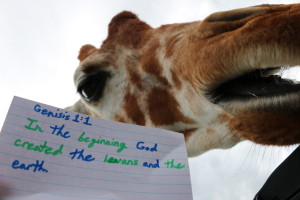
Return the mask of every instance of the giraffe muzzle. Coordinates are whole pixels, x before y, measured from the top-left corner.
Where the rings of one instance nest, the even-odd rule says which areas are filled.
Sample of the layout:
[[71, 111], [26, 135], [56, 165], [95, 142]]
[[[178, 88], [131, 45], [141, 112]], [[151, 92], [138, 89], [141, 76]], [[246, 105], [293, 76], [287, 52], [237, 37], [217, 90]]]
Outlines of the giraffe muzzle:
[[211, 67], [203, 77], [205, 77], [204, 88], [210, 101], [221, 106], [226, 110], [232, 113], [239, 112], [246, 109], [267, 110], [275, 110], [279, 112], [284, 112], [287, 110], [300, 112], [300, 81], [291, 77], [286, 75], [288, 71], [295, 69], [299, 69], [300, 61], [300, 4], [292, 5], [265, 5], [212, 14], [201, 23], [203, 40], [211, 41], [206, 48], [201, 49], [201, 53], [210, 54], [214, 53], [216, 55], [208, 62]]

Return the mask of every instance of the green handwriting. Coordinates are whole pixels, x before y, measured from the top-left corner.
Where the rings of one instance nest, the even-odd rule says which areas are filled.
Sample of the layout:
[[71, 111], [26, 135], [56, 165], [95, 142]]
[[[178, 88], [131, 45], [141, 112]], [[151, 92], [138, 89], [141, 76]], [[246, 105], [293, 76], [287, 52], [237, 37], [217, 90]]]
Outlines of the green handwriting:
[[108, 163], [112, 163], [126, 165], [138, 165], [138, 160], [130, 160], [118, 158], [113, 157], [109, 157], [107, 153], [106, 155], [103, 162]]
[[39, 125], [35, 125], [35, 126], [32, 124], [38, 122], [38, 120], [30, 119], [32, 118], [27, 118], [27, 119], [29, 122], [30, 123], [24, 126], [24, 127], [29, 130], [43, 132], [45, 131], [43, 130], [42, 129]]
[[20, 139], [16, 139], [14, 143], [14, 147], [15, 146], [27, 149], [27, 150], [31, 150], [43, 153], [47, 155], [49, 154], [55, 156], [63, 153], [62, 151], [64, 146], [62, 143], [59, 148], [56, 150], [55, 150], [51, 147], [46, 144], [49, 142], [45, 141], [44, 142], [44, 143], [40, 145], [36, 145], [33, 143], [27, 141], [23, 141]]
[[127, 147], [126, 143], [120, 142], [113, 139], [111, 141], [109, 140], [101, 139], [100, 135], [99, 138], [100, 139], [97, 139], [89, 137], [85, 137], [86, 132], [82, 132], [82, 133], [78, 138], [78, 142], [85, 142], [89, 143], [88, 146], [88, 148], [92, 148], [94, 145], [95, 144], [100, 144], [109, 146], [113, 146], [118, 147], [117, 152], [119, 153], [123, 151], [125, 149], [127, 149]]
[[176, 164], [174, 163], [174, 159], [170, 160], [172, 161], [168, 161], [164, 163], [167, 167], [168, 168], [170, 168], [181, 169], [185, 167], [185, 165], [181, 163]]

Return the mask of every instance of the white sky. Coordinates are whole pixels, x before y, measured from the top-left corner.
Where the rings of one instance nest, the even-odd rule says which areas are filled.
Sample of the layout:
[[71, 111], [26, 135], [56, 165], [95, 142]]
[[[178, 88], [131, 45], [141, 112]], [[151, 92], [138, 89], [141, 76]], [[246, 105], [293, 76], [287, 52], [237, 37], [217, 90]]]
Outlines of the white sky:
[[[155, 27], [168, 23], [175, 23], [193, 21], [202, 19], [213, 12], [266, 3], [297, 3], [293, 0], [280, 1], [276, 0], [250, 0], [246, 1], [236, 0], [152, 0], [83, 0], [0, 0], [0, 90], [0, 127], [1, 127], [13, 96], [15, 95], [63, 108], [72, 104], [79, 98], [73, 85], [73, 73], [79, 63], [76, 58], [79, 48], [84, 44], [90, 43], [98, 47], [106, 37], [108, 24], [111, 18], [120, 11], [127, 10], [135, 12], [143, 20]], [[230, 200], [234, 199], [243, 200], [253, 199], [254, 194], [258, 191], [269, 175], [278, 165], [293, 149], [292, 147], [287, 148], [263, 147], [248, 142], [244, 142], [229, 150], [213, 150], [196, 158], [190, 159], [191, 176], [194, 196], [194, 200]]]

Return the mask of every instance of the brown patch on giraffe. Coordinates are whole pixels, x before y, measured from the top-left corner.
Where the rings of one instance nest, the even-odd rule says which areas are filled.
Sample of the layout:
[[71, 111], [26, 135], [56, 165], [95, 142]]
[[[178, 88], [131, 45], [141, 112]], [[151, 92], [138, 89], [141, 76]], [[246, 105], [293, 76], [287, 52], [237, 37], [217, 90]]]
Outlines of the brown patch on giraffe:
[[159, 82], [163, 85], [169, 87], [170, 85], [168, 81], [165, 77], [162, 76], [162, 71], [163, 71], [162, 67], [159, 62], [157, 58], [157, 51], [159, 48], [160, 44], [158, 40], [157, 40], [152, 43], [152, 45], [145, 51], [148, 52], [147, 56], [142, 57], [141, 62], [142, 69], [147, 73], [148, 73], [156, 77]]
[[128, 117], [135, 123], [139, 125], [145, 125], [145, 118], [144, 114], [141, 110], [138, 104], [137, 97], [128, 93], [125, 96], [125, 111]]
[[171, 70], [171, 74], [172, 78], [174, 84], [177, 89], [181, 89], [182, 85], [182, 84], [178, 77], [177, 73], [173, 70]]
[[131, 60], [127, 59], [129, 60], [126, 60], [126, 66], [128, 70], [130, 80], [132, 84], [137, 86], [138, 88], [138, 89], [142, 90], [143, 89], [141, 78], [137, 71], [136, 72], [136, 68], [135, 63], [134, 64]]
[[293, 144], [300, 143], [299, 126], [300, 118], [298, 113], [290, 113], [286, 114], [282, 113], [267, 112], [261, 113], [253, 111], [248, 111], [236, 115], [235, 118], [238, 120], [232, 120], [230, 125], [232, 130], [238, 135], [244, 138], [260, 144], [271, 145], [288, 145]]
[[176, 122], [182, 122], [191, 124], [196, 122], [192, 119], [185, 116], [183, 114], [179, 109], [180, 109], [180, 105], [168, 90], [160, 88], [153, 88], [148, 97], [149, 112], [151, 121], [156, 125], [165, 125], [172, 124]]
[[165, 77], [162, 76], [158, 76], [156, 77], [158, 82], [162, 85], [166, 87], [170, 87], [170, 83], [169, 82]]
[[138, 89], [142, 90], [143, 88], [142, 84], [140, 83], [142, 83], [141, 78], [137, 72], [131, 71], [129, 72], [130, 80], [132, 83], [132, 84], [136, 85]]
[[83, 46], [82, 46], [79, 52], [78, 58], [80, 61], [81, 62], [86, 58], [97, 50], [93, 45], [87, 44]]
[[154, 75], [158, 76], [161, 75], [162, 71], [162, 68], [156, 56], [157, 49], [159, 49], [160, 45], [159, 41], [157, 40], [154, 41], [153, 40], [151, 46], [147, 48], [148, 49], [144, 51], [148, 53], [147, 56], [143, 56], [141, 60], [141, 65], [143, 70], [148, 73]]

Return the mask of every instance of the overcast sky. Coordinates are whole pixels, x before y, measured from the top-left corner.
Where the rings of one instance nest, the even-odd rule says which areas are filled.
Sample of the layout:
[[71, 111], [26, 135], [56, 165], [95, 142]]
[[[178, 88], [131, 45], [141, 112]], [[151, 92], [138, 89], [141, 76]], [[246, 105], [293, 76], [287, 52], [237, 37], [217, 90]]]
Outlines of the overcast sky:
[[[294, 3], [298, 1], [288, 0], [283, 1], [269, 0], [250, 0], [246, 1], [236, 0], [150, 0], [110, 0], [106, 1], [96, 0], [9, 0], [0, 0], [0, 95], [0, 127], [1, 127], [13, 96], [15, 95], [63, 108], [72, 104], [79, 98], [73, 85], [73, 73], [78, 65], [77, 54], [81, 45], [90, 43], [98, 47], [106, 37], [108, 24], [111, 18], [120, 11], [127, 10], [133, 11], [143, 20], [155, 27], [168, 23], [176, 23], [200, 20], [213, 12], [266, 3]], [[292, 151], [293, 147], [286, 148], [264, 147], [247, 142], [243, 142], [229, 150], [213, 150], [196, 158], [190, 159], [191, 176], [194, 196], [194, 200], [247, 200], [252, 199], [269, 175], [288, 154]]]

